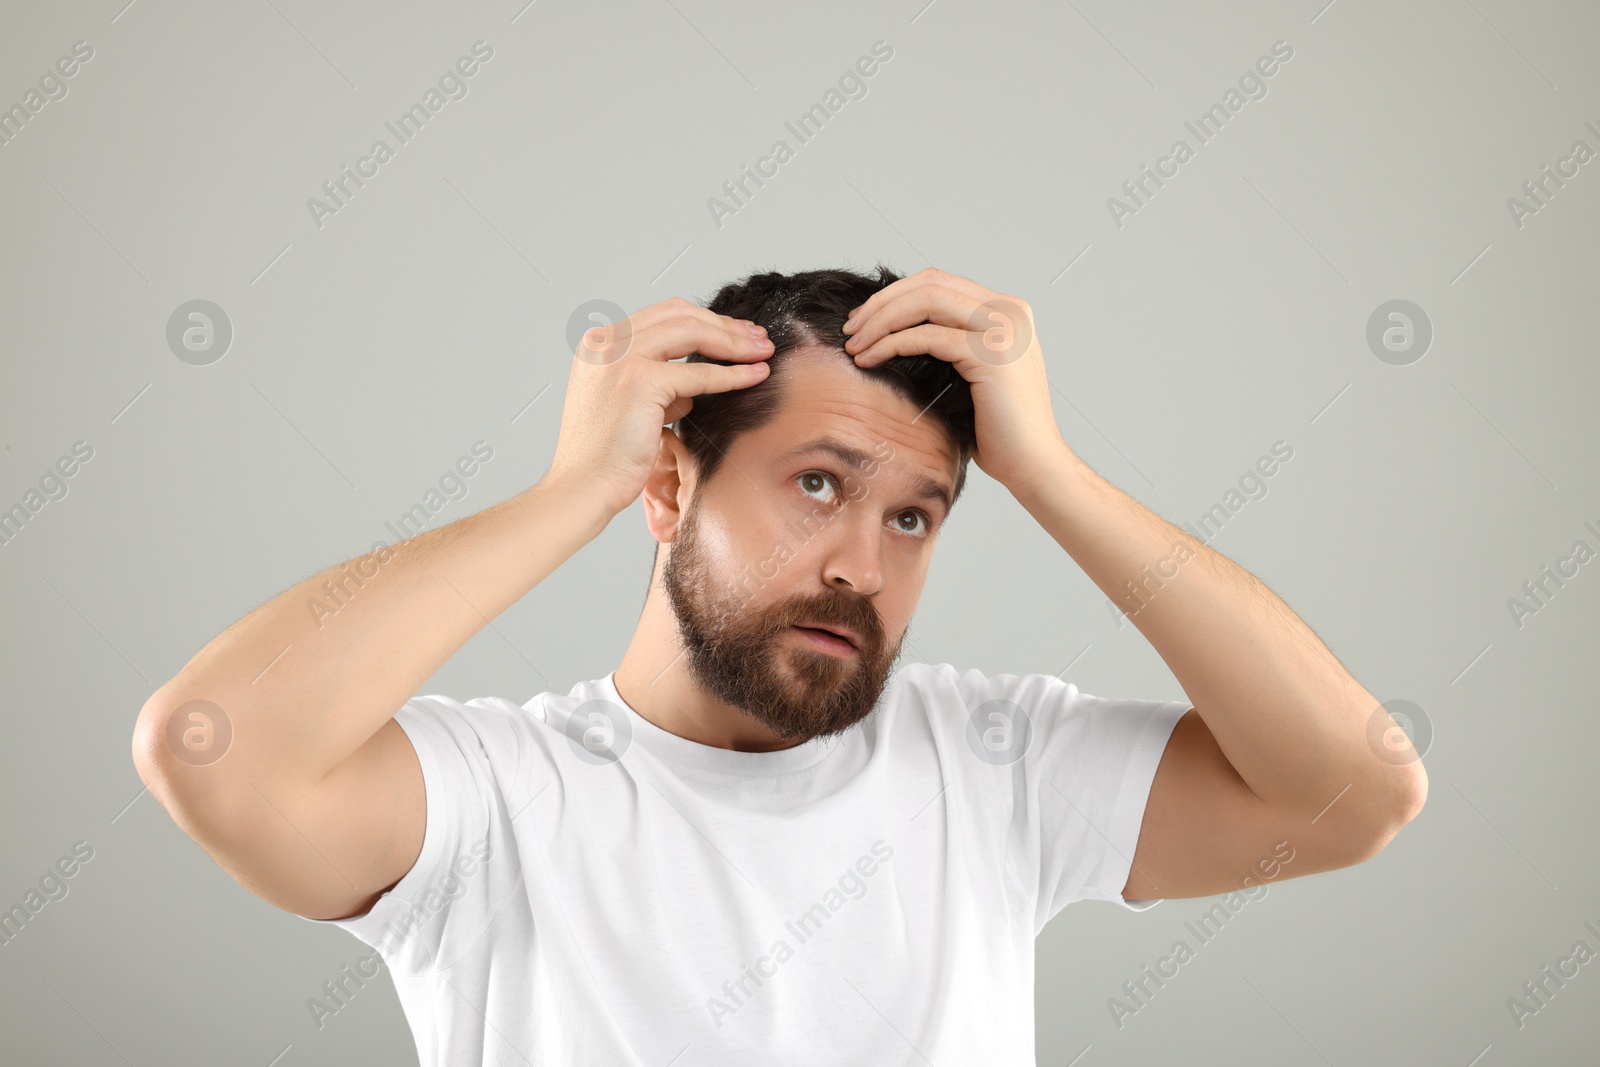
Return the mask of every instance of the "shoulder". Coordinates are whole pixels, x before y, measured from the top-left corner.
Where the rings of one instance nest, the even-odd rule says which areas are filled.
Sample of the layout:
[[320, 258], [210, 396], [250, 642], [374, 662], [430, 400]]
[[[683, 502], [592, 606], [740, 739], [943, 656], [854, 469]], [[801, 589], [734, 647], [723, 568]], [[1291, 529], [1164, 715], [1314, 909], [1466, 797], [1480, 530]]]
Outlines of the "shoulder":
[[1071, 702], [1082, 697], [1075, 684], [1062, 681], [1058, 677], [1041, 673], [989, 673], [977, 668], [961, 667], [948, 663], [910, 663], [901, 667], [896, 674], [897, 694], [902, 700], [919, 698], [925, 703], [930, 702], [945, 710], [955, 707], [969, 713], [985, 701], [1006, 700], [1035, 706], [1051, 700]]
[[[969, 744], [981, 743], [981, 756], [1006, 761], [1043, 758], [1052, 751], [1069, 749], [1082, 753], [1134, 745], [1147, 734], [1163, 743], [1175, 722], [1190, 706], [1186, 700], [1101, 696], [1081, 691], [1076, 684], [1042, 672], [992, 674], [947, 663], [907, 664], [898, 672], [895, 703], [901, 715], [919, 715], [937, 732], [959, 731], [967, 734]], [[1003, 742], [1000, 753], [991, 754]]]
[[908, 662], [901, 665], [895, 670], [894, 681], [909, 688], [910, 692], [948, 691], [953, 683], [969, 675], [983, 675], [975, 669], [963, 669], [949, 663]]
[[414, 695], [394, 716], [425, 762], [431, 754], [435, 759], [481, 765], [498, 774], [526, 771], [529, 758], [548, 746], [549, 724], [544, 702], [551, 694], [540, 694], [522, 705], [506, 697], [490, 696], [462, 700], [442, 694]]
[[1046, 674], [989, 674], [980, 669], [944, 663], [920, 663], [908, 663], [897, 670], [887, 705], [895, 716], [925, 719], [934, 731], [980, 731], [999, 716], [1008, 720], [1030, 719], [1043, 708], [1072, 706], [1079, 698], [1077, 687]]
[[544, 722], [543, 694], [521, 705], [506, 697], [476, 697], [464, 701], [442, 694], [420, 694], [409, 699], [395, 716], [405, 725], [409, 722], [417, 722], [458, 735], [470, 733], [493, 733], [503, 735], [530, 733]]

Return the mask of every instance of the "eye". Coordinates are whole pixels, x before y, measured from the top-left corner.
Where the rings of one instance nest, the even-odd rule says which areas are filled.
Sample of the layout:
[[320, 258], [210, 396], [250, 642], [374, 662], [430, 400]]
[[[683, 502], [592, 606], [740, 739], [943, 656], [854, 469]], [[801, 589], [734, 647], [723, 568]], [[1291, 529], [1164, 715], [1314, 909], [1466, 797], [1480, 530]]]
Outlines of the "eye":
[[[827, 505], [837, 507], [843, 506], [844, 501], [837, 482], [833, 475], [818, 471], [809, 471], [797, 476], [795, 481], [800, 484], [801, 491]], [[920, 540], [930, 534], [932, 529], [931, 517], [920, 509], [908, 509], [896, 516], [896, 531]], [[907, 518], [915, 520], [910, 529], [900, 523]], [[820, 492], [825, 489], [829, 492], [826, 497], [811, 496], [813, 492]], [[920, 527], [914, 524], [916, 520], [920, 520]]]
[[832, 476], [824, 473], [812, 471], [799, 475], [796, 480], [801, 483], [802, 491], [810, 495], [811, 491], [810, 486], [821, 483], [818, 488], [829, 488], [830, 496], [826, 498], [816, 498], [822, 503], [831, 505], [835, 503], [838, 496], [837, 486]]
[[927, 514], [917, 509], [910, 509], [899, 514], [896, 519], [912, 518], [920, 520], [922, 525], [920, 530], [906, 530], [896, 526], [902, 532], [911, 534], [915, 536], [924, 536], [931, 531], [931, 520]]

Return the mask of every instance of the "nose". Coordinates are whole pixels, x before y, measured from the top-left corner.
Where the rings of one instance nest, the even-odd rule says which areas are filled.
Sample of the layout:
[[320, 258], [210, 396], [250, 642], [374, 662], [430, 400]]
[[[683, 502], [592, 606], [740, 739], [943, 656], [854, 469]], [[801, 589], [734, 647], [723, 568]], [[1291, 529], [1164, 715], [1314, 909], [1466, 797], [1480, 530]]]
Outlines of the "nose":
[[882, 588], [882, 531], [880, 525], [868, 508], [846, 505], [830, 524], [832, 528], [824, 535], [827, 539], [823, 563], [823, 580], [830, 588], [841, 589], [847, 587], [862, 596], [872, 596]]

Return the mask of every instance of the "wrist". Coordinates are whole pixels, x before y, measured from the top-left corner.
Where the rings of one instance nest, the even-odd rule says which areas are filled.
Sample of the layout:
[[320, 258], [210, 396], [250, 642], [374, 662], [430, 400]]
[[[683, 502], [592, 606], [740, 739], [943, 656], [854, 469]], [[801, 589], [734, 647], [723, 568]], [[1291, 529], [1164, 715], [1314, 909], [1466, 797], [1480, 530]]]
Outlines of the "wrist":
[[1063, 439], [1036, 454], [1025, 475], [1009, 480], [1007, 487], [1021, 504], [1031, 512], [1044, 501], [1065, 491], [1075, 492], [1093, 472], [1084, 461], [1073, 452]]
[[599, 535], [618, 511], [588, 486], [572, 482], [548, 471], [540, 480], [523, 492], [524, 496], [537, 501], [537, 509], [566, 517], [578, 523], [583, 532], [585, 542]]

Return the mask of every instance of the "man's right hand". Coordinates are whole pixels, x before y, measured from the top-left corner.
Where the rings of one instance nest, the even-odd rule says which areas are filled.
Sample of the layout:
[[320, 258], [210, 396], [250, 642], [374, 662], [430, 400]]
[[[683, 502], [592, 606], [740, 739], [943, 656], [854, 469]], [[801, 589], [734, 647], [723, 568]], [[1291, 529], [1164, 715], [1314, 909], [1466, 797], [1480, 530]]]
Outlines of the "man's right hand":
[[[676, 296], [644, 309], [620, 321], [587, 331], [574, 355], [558, 441], [547, 479], [553, 478], [596, 495], [613, 515], [630, 506], [642, 491], [660, 452], [662, 428], [691, 411], [695, 395], [745, 388], [766, 379], [773, 346], [763, 330], [747, 320], [720, 315]], [[693, 352], [740, 365], [676, 362]]]

